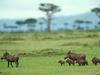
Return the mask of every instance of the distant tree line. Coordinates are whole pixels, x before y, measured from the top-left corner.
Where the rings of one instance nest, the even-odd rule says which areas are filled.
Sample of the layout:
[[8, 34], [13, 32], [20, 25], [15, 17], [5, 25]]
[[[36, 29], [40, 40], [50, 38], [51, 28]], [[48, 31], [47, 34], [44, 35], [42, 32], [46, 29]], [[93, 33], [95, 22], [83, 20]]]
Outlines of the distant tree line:
[[[46, 13], [47, 18], [41, 18], [41, 19], [39, 22], [38, 19], [33, 18], [29, 18], [24, 20], [19, 20], [14, 23], [17, 24], [17, 26], [8, 26], [6, 24], [2, 25], [5, 26], [3, 27], [7, 29], [8, 28], [12, 28], [13, 29], [17, 28], [18, 25], [19, 27], [20, 29], [21, 27], [22, 26], [26, 25], [28, 29], [28, 31], [35, 31], [36, 24], [39, 25], [40, 29], [40, 31], [43, 31], [44, 28], [43, 27], [44, 24], [48, 25], [47, 26], [47, 31], [49, 32], [53, 31], [51, 29], [51, 23], [52, 25], [56, 26], [58, 24], [54, 23], [52, 24], [52, 17], [53, 17], [55, 13], [62, 11], [61, 10], [58, 5], [57, 5], [50, 3], [42, 3], [40, 4], [38, 9], [41, 11]], [[73, 23], [72, 27], [74, 28], [72, 29], [79, 30], [89, 30], [90, 27], [88, 26], [90, 26], [94, 23], [92, 21], [88, 20], [76, 19]], [[92, 9], [91, 8], [91, 12], [95, 13], [97, 16], [99, 20], [100, 18], [100, 6], [97, 7]], [[68, 26], [71, 25], [67, 22], [64, 22], [63, 24], [66, 30], [67, 28], [68, 30]], [[100, 21], [96, 23], [98, 24], [94, 26], [94, 29], [96, 29], [100, 28]], [[82, 27], [84, 23], [85, 27]]]

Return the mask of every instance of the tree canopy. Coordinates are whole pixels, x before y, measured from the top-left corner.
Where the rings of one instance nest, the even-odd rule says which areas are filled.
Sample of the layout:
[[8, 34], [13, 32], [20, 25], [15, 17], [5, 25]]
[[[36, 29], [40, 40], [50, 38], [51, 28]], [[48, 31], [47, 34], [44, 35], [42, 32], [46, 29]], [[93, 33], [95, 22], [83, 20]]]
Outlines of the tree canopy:
[[24, 21], [19, 21], [21, 20], [15, 22], [17, 23], [15, 24], [19, 25], [23, 25], [24, 23]]
[[41, 3], [39, 9], [42, 11], [51, 13], [55, 13], [61, 11], [61, 8], [60, 10], [59, 6], [49, 3]]
[[38, 21], [37, 20], [33, 18], [29, 18], [25, 20], [24, 23], [27, 24], [34, 24]]
[[90, 11], [94, 12], [100, 19], [100, 5], [99, 7], [94, 8]]

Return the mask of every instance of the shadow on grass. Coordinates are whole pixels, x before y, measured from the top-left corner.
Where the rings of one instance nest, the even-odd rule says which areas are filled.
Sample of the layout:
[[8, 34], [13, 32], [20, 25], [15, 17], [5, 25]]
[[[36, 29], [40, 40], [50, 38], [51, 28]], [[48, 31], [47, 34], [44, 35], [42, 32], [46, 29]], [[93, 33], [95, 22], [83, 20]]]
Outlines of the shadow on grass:
[[60, 55], [64, 55], [65, 51], [64, 53], [64, 50], [60, 49], [42, 49], [44, 50], [39, 50], [33, 51], [29, 53], [19, 53], [19, 55], [24, 57], [28, 57], [35, 56], [33, 57], [38, 56], [51, 56]]

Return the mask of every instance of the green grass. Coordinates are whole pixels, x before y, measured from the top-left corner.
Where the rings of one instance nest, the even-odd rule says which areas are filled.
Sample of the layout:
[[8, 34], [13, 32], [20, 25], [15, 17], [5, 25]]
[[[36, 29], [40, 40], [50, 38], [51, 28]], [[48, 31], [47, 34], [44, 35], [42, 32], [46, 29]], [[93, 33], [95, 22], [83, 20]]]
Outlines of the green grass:
[[3, 61], [0, 65], [2, 65], [0, 68], [1, 72], [2, 70], [2, 75], [67, 75], [65, 74], [70, 75], [81, 75], [79, 74], [84, 75], [99, 75], [100, 73], [100, 69], [99, 71], [100, 66], [99, 65], [97, 66], [92, 65], [91, 61], [90, 63], [89, 61], [89, 66], [78, 66], [77, 64], [74, 66], [68, 66], [68, 64], [66, 64], [62, 66], [59, 66], [61, 65], [57, 63], [58, 61], [58, 59], [62, 59], [63, 56], [54, 56], [50, 57], [46, 56], [48, 57], [25, 57], [20, 59], [20, 64], [19, 68], [7, 68], [7, 64], [4, 62]]
[[[20, 56], [20, 65], [17, 69], [16, 67], [11, 68], [7, 68], [7, 62], [0, 60], [0, 73], [1, 71], [0, 75], [100, 75], [100, 65], [95, 66], [95, 65], [92, 64], [91, 59], [95, 56], [100, 57], [100, 32], [60, 32], [48, 33], [42, 32], [44, 33], [0, 33], [0, 58], [4, 52], [7, 51], [11, 53], [12, 54], [19, 54]], [[86, 54], [89, 65], [87, 66], [78, 66], [78, 64], [77, 64], [74, 66], [68, 66], [68, 64], [66, 64], [62, 66], [59, 63], [58, 65], [58, 60], [62, 59], [63, 61], [67, 51], [70, 50], [70, 49], [74, 50], [72, 51], [78, 53], [82, 53]]]

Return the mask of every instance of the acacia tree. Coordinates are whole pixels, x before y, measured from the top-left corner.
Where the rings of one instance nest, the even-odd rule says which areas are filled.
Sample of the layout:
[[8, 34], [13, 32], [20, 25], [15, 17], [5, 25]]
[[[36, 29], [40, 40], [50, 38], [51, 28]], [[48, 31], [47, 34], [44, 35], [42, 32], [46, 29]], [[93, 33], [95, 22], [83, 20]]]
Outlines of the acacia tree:
[[72, 25], [73, 29], [76, 29], [77, 25], [76, 27], [76, 24], [74, 24]]
[[67, 29], [68, 23], [66, 21], [64, 24], [65, 29]]
[[35, 27], [35, 25], [37, 22], [38, 21], [34, 18], [29, 18], [25, 20], [24, 23], [24, 24], [28, 24], [27, 25], [29, 29], [29, 30], [33, 30], [33, 27]]
[[3, 24], [4, 29], [6, 29], [6, 31], [9, 31], [9, 29], [6, 23]]
[[77, 29], [81, 29], [81, 24], [83, 24], [85, 22], [81, 20], [75, 20], [75, 22], [77, 25]]
[[16, 24], [20, 27], [20, 32], [22, 30], [21, 27], [22, 26], [24, 25], [24, 21], [19, 20], [15, 22], [17, 23]]
[[89, 28], [89, 26], [88, 25], [93, 23], [91, 22], [93, 21], [85, 21], [83, 22], [87, 24], [86, 26], [86, 30], [90, 29]]
[[44, 30], [43, 29], [43, 24], [45, 24], [41, 21], [42, 22], [39, 22], [40, 27], [40, 31]]
[[42, 19], [41, 17], [38, 21], [38, 23], [40, 27], [40, 31], [43, 31], [44, 27], [42, 27], [46, 24], [47, 20], [46, 19], [42, 17]]
[[[91, 11], [97, 15], [100, 20], [100, 6], [97, 7], [92, 9]], [[98, 24], [99, 25], [100, 25], [99, 21]], [[97, 25], [97, 27], [98, 27], [98, 26]]]
[[91, 11], [94, 12], [100, 19], [100, 6], [97, 7], [92, 9]]
[[98, 23], [98, 27], [100, 28], [100, 20]]
[[94, 29], [97, 29], [98, 27], [98, 25], [96, 25], [95, 24]]
[[24, 22], [19, 20], [15, 22], [17, 23], [15, 24], [19, 25], [23, 25], [24, 23]]
[[100, 22], [98, 22], [98, 25], [100, 25]]
[[47, 19], [48, 32], [51, 32], [51, 22], [53, 14], [54, 14], [61, 11], [61, 8], [60, 10], [59, 6], [49, 3], [41, 3], [39, 7], [39, 11], [40, 10], [46, 13]]
[[100, 26], [100, 22], [98, 22], [99, 27]]

